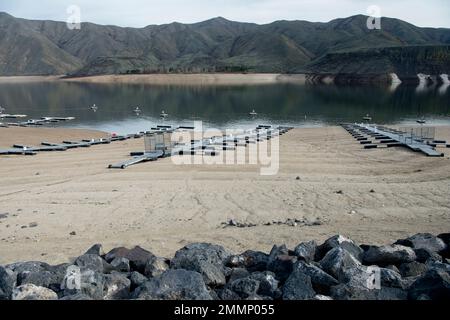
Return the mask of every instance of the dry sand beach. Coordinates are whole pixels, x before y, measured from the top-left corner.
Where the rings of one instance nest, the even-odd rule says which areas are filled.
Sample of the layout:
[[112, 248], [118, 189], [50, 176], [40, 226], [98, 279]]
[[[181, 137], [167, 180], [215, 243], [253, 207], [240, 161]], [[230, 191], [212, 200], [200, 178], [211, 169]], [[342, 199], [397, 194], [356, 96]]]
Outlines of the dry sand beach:
[[[347, 235], [360, 243], [383, 244], [421, 232], [439, 233], [448, 231], [450, 224], [450, 149], [439, 149], [446, 154], [444, 158], [428, 158], [401, 148], [365, 150], [341, 127], [294, 129], [280, 138], [280, 172], [275, 176], [260, 176], [258, 167], [249, 165], [239, 166], [175, 166], [170, 158], [131, 167], [125, 170], [108, 170], [107, 165], [127, 158], [128, 152], [143, 150], [143, 139], [133, 140], [63, 152], [42, 153], [32, 157], [14, 156], [0, 156], [0, 264], [23, 260], [36, 260], [59, 263], [81, 254], [94, 243], [102, 243], [106, 250], [116, 247], [140, 245], [162, 256], [172, 256], [174, 252], [187, 243], [201, 241], [217, 243], [237, 252], [250, 249], [269, 251], [273, 244], [285, 243], [291, 247], [305, 240], [323, 240], [337, 233]], [[8, 147], [13, 143], [37, 144], [43, 140], [57, 141], [72, 139], [103, 137], [106, 133], [64, 129], [0, 128], [0, 147]], [[284, 221], [289, 218], [310, 222], [321, 221], [321, 225], [263, 225], [274, 220]], [[222, 223], [231, 219], [258, 225], [250, 228], [223, 227]], [[437, 138], [450, 140], [450, 127], [437, 127]]]

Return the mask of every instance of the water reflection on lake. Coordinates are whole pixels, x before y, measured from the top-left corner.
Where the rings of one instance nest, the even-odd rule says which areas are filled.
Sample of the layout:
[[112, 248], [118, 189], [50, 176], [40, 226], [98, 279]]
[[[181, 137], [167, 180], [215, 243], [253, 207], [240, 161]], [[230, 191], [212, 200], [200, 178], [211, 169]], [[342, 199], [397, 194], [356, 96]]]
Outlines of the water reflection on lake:
[[[0, 105], [6, 109], [5, 113], [13, 113], [26, 114], [33, 118], [45, 116], [74, 116], [77, 120], [63, 125], [126, 133], [148, 130], [151, 126], [164, 122], [168, 124], [192, 124], [192, 120], [203, 120], [206, 126], [219, 128], [238, 127], [246, 127], [263, 123], [299, 126], [319, 126], [349, 122], [362, 121], [362, 117], [369, 113], [377, 123], [398, 124], [414, 123], [418, 118], [425, 118], [431, 124], [450, 124], [450, 90], [447, 85], [419, 88], [403, 85], [387, 88], [368, 86], [317, 86], [290, 84], [281, 84], [250, 86], [161, 86], [126, 84], [103, 84], [49, 82], [45, 83], [30, 83], [0, 84]], [[159, 116], [163, 109], [168, 115], [163, 122]], [[95, 103], [99, 107], [96, 113], [89, 107]], [[253, 109], [257, 112], [257, 116], [248, 115]], [[140, 112], [134, 112], [138, 106]]]

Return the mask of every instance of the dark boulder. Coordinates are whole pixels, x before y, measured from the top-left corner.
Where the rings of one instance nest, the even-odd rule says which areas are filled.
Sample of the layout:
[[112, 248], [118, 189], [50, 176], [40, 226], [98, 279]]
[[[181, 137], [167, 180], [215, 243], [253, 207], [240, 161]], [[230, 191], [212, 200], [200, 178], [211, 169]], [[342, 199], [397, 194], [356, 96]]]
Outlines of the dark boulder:
[[421, 248], [419, 249], [414, 249], [415, 255], [416, 253], [416, 258], [417, 262], [423, 263], [432, 262], [442, 262], [442, 258], [441, 255], [435, 252], [433, 252], [427, 249]]
[[154, 256], [147, 261], [144, 271], [144, 275], [148, 277], [155, 277], [160, 275], [169, 269], [169, 265], [167, 259], [166, 259], [159, 257]]
[[225, 264], [231, 255], [230, 253], [221, 246], [203, 243], [195, 243], [187, 246], [176, 252], [175, 256], [171, 261], [171, 269], [182, 269], [199, 272], [203, 277], [207, 285], [214, 286], [218, 286], [225, 285], [226, 281], [225, 274]]
[[101, 257], [97, 255], [93, 254], [84, 254], [76, 259], [75, 261], [75, 265], [79, 266], [81, 270], [81, 271], [90, 270], [94, 271], [95, 272], [103, 273], [104, 267], [103, 261]]
[[137, 271], [144, 274], [145, 267], [148, 260], [155, 256], [154, 254], [138, 246], [137, 246], [132, 249], [128, 249], [123, 247], [113, 249], [105, 255], [105, 260], [109, 263], [116, 258], [127, 258], [130, 262], [131, 271]]
[[242, 255], [244, 259], [244, 267], [250, 272], [260, 271], [264, 271], [267, 270], [267, 266], [269, 261], [269, 257], [270, 256], [265, 253], [257, 251], [247, 250], [249, 251], [244, 252]]
[[405, 289], [406, 285], [406, 283], [402, 278], [401, 274], [391, 269], [384, 268], [380, 268], [380, 278], [381, 286]]
[[206, 287], [201, 274], [197, 272], [179, 269], [177, 270], [169, 270], [165, 272], [160, 276], [151, 279], [136, 289], [133, 295], [134, 299], [147, 300], [211, 300], [212, 298]]
[[313, 288], [315, 292], [320, 293], [325, 295], [328, 294], [331, 287], [339, 284], [339, 282], [333, 277], [318, 267], [312, 264], [308, 264], [304, 262], [299, 262], [294, 266], [294, 270], [298, 270], [301, 273], [306, 275], [310, 277]]
[[297, 257], [290, 256], [287, 248], [283, 245], [284, 246], [274, 246], [271, 251], [268, 262], [267, 269], [275, 273], [276, 277], [281, 281], [285, 281], [289, 277], [293, 270], [294, 265], [297, 261]]
[[305, 242], [301, 243], [294, 249], [294, 253], [296, 257], [300, 260], [303, 260], [307, 262], [313, 261], [315, 257], [317, 246], [317, 245], [316, 241], [308, 241], [310, 242]]
[[428, 262], [426, 265], [429, 270], [433, 269], [438, 270], [449, 273], [450, 275], [450, 264], [446, 263], [438, 262]]
[[384, 267], [387, 269], [389, 269], [394, 271], [399, 274], [400, 274], [400, 271], [397, 266], [393, 265], [389, 265]]
[[229, 257], [226, 263], [226, 266], [233, 268], [238, 268], [245, 267], [245, 257], [242, 255], [233, 255]]
[[2, 291], [4, 290], [0, 289], [0, 301], [2, 300], [6, 300], [10, 299], [10, 295], [8, 295], [4, 292]]
[[227, 288], [235, 293], [239, 295], [240, 298], [245, 299], [246, 299], [251, 296], [256, 294], [259, 288], [259, 281], [255, 280], [250, 277], [245, 277], [247, 278], [242, 278], [235, 280], [227, 285]]
[[217, 292], [219, 299], [224, 300], [232, 301], [235, 300], [241, 300], [241, 297], [236, 293], [230, 290], [230, 289], [225, 288], [223, 289], [219, 289]]
[[439, 234], [437, 237], [444, 241], [444, 242], [446, 245], [450, 245], [450, 233], [441, 233], [443, 234]]
[[18, 274], [22, 272], [28, 271], [29, 272], [37, 272], [49, 270], [52, 267], [48, 264], [43, 262], [31, 261], [27, 261], [29, 262], [20, 262], [11, 264], [6, 266], [6, 268], [11, 270]]
[[265, 297], [278, 298], [281, 296], [281, 290], [279, 290], [279, 281], [275, 279], [275, 274], [269, 271], [262, 272], [255, 272], [251, 274], [250, 278], [255, 280], [259, 282], [259, 287], [256, 293], [261, 296]]
[[16, 280], [14, 272], [8, 268], [3, 268], [5, 267], [0, 266], [0, 300], [3, 299], [10, 299], [13, 289], [16, 284]]
[[432, 235], [428, 233], [420, 233], [406, 239], [398, 240], [395, 244], [403, 245], [410, 247], [414, 249], [426, 249], [432, 252], [440, 252], [446, 249], [446, 245], [444, 241], [438, 237]]
[[126, 258], [120, 257], [122, 258], [116, 258], [113, 260], [112, 260], [110, 264], [112, 268], [116, 271], [121, 272], [130, 272], [130, 261]]
[[282, 296], [283, 300], [309, 300], [314, 298], [316, 294], [312, 286], [310, 277], [304, 274], [297, 269], [292, 272], [292, 273], [286, 281], [282, 289]]
[[323, 270], [335, 278], [339, 280], [343, 276], [343, 272], [348, 269], [360, 265], [360, 262], [351, 254], [346, 250], [341, 247], [337, 247], [329, 251], [328, 251], [324, 258], [320, 261], [320, 265]]
[[51, 272], [52, 276], [52, 283], [48, 287], [59, 294], [62, 289], [61, 286], [67, 274], [67, 271], [68, 267], [72, 264], [65, 263], [57, 265], [49, 267], [49, 271]]
[[407, 263], [401, 264], [399, 269], [403, 277], [413, 277], [421, 275], [426, 272], [428, 268], [427, 265], [416, 261], [415, 261]]
[[431, 269], [422, 276], [415, 281], [411, 286], [409, 290], [409, 298], [415, 300], [423, 295], [427, 296], [433, 300], [450, 301], [450, 274], [441, 270]]
[[20, 273], [17, 276], [17, 286], [19, 286], [27, 284], [33, 284], [37, 286], [49, 288], [51, 285], [57, 283], [55, 276], [52, 272], [48, 271], [32, 272], [25, 271]]
[[242, 268], [233, 268], [227, 278], [228, 279], [227, 282], [233, 282], [233, 281], [241, 278], [245, 278], [249, 276], [250, 276], [250, 274], [246, 269]]
[[439, 235], [438, 234], [438, 239], [439, 238], [444, 241], [445, 245], [446, 243], [446, 248], [439, 253], [445, 258], [450, 258], [450, 233], [444, 233]]
[[104, 289], [104, 293], [103, 300], [116, 300], [129, 299], [130, 295], [131, 286], [131, 282], [125, 275], [115, 272], [105, 276]]
[[331, 289], [331, 297], [336, 300], [381, 300], [385, 301], [392, 300], [406, 300], [408, 296], [406, 291], [399, 288], [382, 287], [379, 289], [374, 289], [370, 290], [366, 288], [357, 287], [353, 287], [348, 284], [341, 284], [336, 286]]
[[131, 272], [129, 279], [130, 279], [130, 291], [134, 291], [137, 288], [143, 284], [148, 280], [148, 278], [138, 272], [134, 271], [135, 272]]
[[385, 245], [387, 246], [372, 247], [364, 253], [363, 260], [365, 264], [375, 264], [381, 266], [386, 266], [391, 264], [395, 265], [399, 265], [403, 263], [411, 262], [415, 260], [416, 256], [413, 250], [409, 247], [404, 246], [400, 245]]
[[96, 244], [87, 250], [85, 254], [92, 254], [100, 256], [104, 256], [104, 252], [103, 247], [101, 244]]
[[318, 261], [322, 259], [329, 251], [335, 248], [340, 247], [344, 249], [355, 257], [358, 261], [362, 261], [362, 257], [364, 252], [362, 248], [357, 245], [354, 241], [341, 235], [337, 235], [328, 239], [321, 245], [317, 248], [316, 253], [315, 260]]
[[21, 286], [14, 288], [12, 295], [12, 300], [57, 300], [58, 298], [57, 294], [53, 291], [47, 288], [42, 287], [31, 284], [26, 284]]

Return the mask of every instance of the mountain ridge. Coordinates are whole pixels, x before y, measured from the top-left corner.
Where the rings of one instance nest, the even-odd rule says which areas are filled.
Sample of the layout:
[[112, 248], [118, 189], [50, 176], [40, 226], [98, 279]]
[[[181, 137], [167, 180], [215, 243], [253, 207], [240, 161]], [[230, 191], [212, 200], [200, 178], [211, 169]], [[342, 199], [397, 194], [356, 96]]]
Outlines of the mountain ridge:
[[[71, 76], [86, 76], [108, 74], [161, 73], [242, 72], [261, 72], [294, 73], [301, 71], [315, 72], [314, 67], [329, 54], [394, 47], [423, 46], [450, 46], [450, 28], [421, 28], [396, 18], [382, 18], [382, 30], [368, 30], [366, 26], [367, 17], [363, 15], [335, 19], [328, 22], [310, 22], [302, 20], [281, 20], [266, 24], [238, 22], [219, 17], [191, 24], [174, 23], [159, 25], [150, 25], [140, 28], [122, 27], [83, 22], [80, 30], [69, 30], [64, 22], [16, 18], [0, 11], [0, 75], [46, 75], [65, 74]], [[377, 72], [383, 73], [382, 65]]]

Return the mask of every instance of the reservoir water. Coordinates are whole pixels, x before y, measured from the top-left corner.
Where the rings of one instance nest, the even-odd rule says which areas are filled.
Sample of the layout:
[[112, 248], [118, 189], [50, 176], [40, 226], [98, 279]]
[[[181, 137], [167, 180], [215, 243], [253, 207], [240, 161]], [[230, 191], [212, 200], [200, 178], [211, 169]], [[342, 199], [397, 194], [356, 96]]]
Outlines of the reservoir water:
[[[224, 128], [245, 128], [258, 124], [278, 124], [305, 127], [333, 125], [343, 122], [361, 122], [363, 117], [369, 114], [375, 123], [394, 124], [416, 124], [416, 120], [424, 118], [430, 125], [450, 125], [450, 88], [443, 86], [426, 88], [402, 85], [396, 88], [387, 88], [371, 86], [337, 86], [331, 85], [317, 86], [293, 84], [287, 84], [227, 86], [188, 86], [125, 84], [102, 84], [54, 82], [42, 83], [0, 83], [0, 106], [6, 109], [3, 113], [16, 114], [26, 114], [31, 118], [39, 118], [43, 116], [65, 117], [72, 116], [77, 120], [55, 125], [103, 130], [122, 134], [148, 130], [156, 124], [191, 125], [196, 120], [202, 120], [205, 127]], [[163, 110], [169, 115], [162, 121], [160, 115]], [[90, 107], [94, 104], [99, 108], [95, 113]], [[253, 109], [258, 115], [250, 116]], [[137, 107], [141, 110], [139, 114], [134, 111]]]

